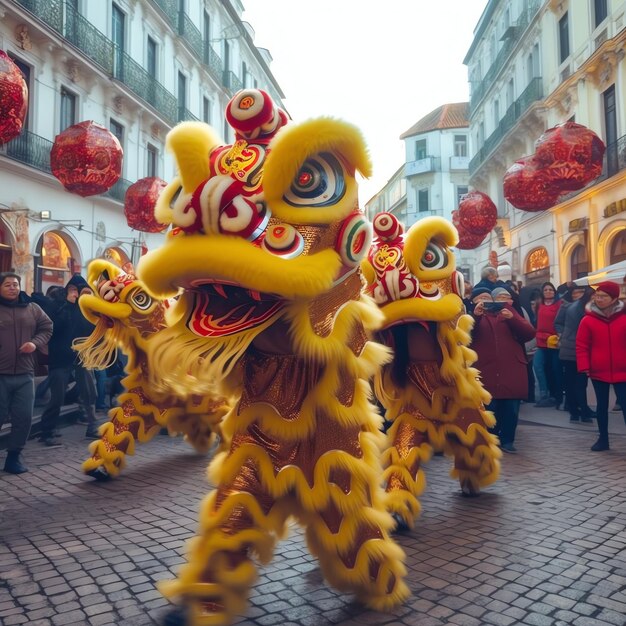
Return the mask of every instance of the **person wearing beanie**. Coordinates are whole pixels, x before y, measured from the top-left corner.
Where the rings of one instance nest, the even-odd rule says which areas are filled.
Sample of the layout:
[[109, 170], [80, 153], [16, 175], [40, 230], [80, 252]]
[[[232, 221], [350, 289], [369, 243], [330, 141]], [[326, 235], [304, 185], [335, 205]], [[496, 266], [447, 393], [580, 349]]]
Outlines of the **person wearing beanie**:
[[42, 413], [40, 441], [47, 447], [57, 447], [61, 444], [54, 441], [56, 428], [64, 401], [67, 387], [73, 376], [79, 392], [79, 403], [87, 423], [86, 437], [90, 439], [100, 438], [97, 431], [95, 411], [96, 390], [93, 372], [84, 368], [72, 346], [75, 339], [89, 336], [95, 327], [83, 316], [78, 303], [79, 295], [92, 291], [85, 279], [76, 273], [67, 283], [65, 289], [65, 299], [59, 302], [50, 315], [54, 325], [50, 341], [48, 362], [51, 399]]
[[624, 303], [619, 300], [620, 285], [610, 280], [597, 284], [596, 290], [586, 308], [586, 314], [581, 321], [576, 338], [576, 359], [578, 371], [589, 376], [595, 391], [597, 402], [597, 422], [599, 434], [598, 439], [591, 448], [592, 452], [609, 450], [608, 421], [609, 386], [613, 386], [626, 423], [626, 319]]
[[[507, 453], [515, 453], [517, 450], [514, 445], [520, 402], [528, 395], [527, 366], [524, 344], [535, 336], [535, 328], [514, 310], [509, 290], [504, 289], [499, 292], [497, 288], [492, 291], [477, 293], [474, 297], [473, 315], [475, 322], [472, 332], [472, 341], [471, 348], [476, 351], [478, 358], [474, 366], [480, 371], [483, 384], [492, 397], [491, 403], [485, 407], [493, 412], [497, 422], [491, 432], [499, 437], [501, 449]], [[498, 302], [493, 303], [492, 293], [496, 293]]]

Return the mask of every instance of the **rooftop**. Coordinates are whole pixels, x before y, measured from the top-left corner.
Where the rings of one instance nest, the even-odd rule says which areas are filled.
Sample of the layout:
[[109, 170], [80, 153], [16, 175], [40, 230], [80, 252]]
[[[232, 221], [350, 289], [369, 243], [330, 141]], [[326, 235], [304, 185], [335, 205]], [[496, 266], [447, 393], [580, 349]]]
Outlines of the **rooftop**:
[[413, 126], [401, 135], [400, 139], [435, 130], [458, 128], [469, 128], [469, 103], [467, 102], [445, 104], [432, 111], [421, 119]]

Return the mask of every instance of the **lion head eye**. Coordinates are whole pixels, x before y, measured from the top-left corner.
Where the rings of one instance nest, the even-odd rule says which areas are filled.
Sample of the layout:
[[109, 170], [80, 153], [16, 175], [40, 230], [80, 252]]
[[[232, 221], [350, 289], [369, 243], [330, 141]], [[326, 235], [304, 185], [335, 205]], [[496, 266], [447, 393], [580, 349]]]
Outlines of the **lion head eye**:
[[141, 288], [136, 288], [130, 295], [129, 299], [131, 303], [137, 310], [142, 311], [146, 311], [151, 307], [153, 302], [151, 297]]
[[299, 170], [283, 198], [286, 203], [296, 207], [300, 206], [313, 207], [318, 206], [322, 207], [334, 204], [344, 196], [346, 189], [344, 170], [338, 159], [329, 153], [322, 153], [307, 159]]
[[449, 257], [447, 247], [441, 245], [433, 242], [428, 244], [420, 262], [420, 269], [425, 270], [430, 270], [441, 269], [447, 266], [449, 261]]

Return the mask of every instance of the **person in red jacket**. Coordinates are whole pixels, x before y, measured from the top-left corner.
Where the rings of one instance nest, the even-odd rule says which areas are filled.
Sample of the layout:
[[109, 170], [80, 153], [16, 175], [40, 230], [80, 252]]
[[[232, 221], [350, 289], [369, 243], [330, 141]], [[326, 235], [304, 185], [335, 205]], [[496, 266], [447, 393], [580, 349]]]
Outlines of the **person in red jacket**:
[[[504, 302], [493, 302], [492, 294], [486, 289], [475, 289], [472, 293], [474, 325], [472, 332], [472, 347], [478, 356], [475, 366], [481, 373], [483, 385], [492, 396], [492, 400], [486, 408], [494, 413], [496, 420], [496, 425], [492, 432], [500, 438], [501, 448], [504, 452], [513, 453], [517, 451], [514, 445], [520, 402], [528, 396], [527, 370], [527, 362], [524, 344], [535, 336], [535, 329], [513, 307], [510, 297]], [[492, 292], [498, 296], [498, 292], [502, 291], [509, 296], [505, 289], [497, 289]]]
[[610, 384], [614, 387], [618, 403], [622, 409], [626, 423], [626, 313], [624, 303], [619, 300], [620, 286], [613, 281], [606, 281], [597, 285], [596, 291], [586, 309], [586, 314], [581, 321], [576, 338], [576, 358], [578, 371], [587, 374], [592, 382], [597, 397], [597, 419], [599, 438], [591, 448], [592, 452], [609, 450], [608, 424], [608, 405]]
[[540, 399], [534, 406], [541, 407], [560, 406], [563, 394], [562, 390], [561, 371], [558, 349], [548, 347], [548, 337], [557, 334], [555, 329], [554, 322], [562, 301], [557, 298], [556, 290], [553, 284], [545, 281], [541, 288], [541, 301], [537, 308], [536, 336], [537, 350], [533, 359], [533, 365], [540, 391]]

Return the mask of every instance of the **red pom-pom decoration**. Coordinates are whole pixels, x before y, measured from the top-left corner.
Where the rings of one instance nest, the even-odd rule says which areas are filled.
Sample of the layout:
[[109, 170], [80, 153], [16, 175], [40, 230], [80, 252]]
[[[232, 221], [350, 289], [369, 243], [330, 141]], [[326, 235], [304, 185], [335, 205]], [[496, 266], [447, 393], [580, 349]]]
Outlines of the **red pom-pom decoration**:
[[459, 224], [461, 228], [469, 233], [476, 235], [484, 235], [489, 232], [496, 226], [497, 220], [497, 208], [487, 194], [479, 191], [472, 191], [462, 196], [459, 204], [458, 213]]
[[9, 142], [21, 133], [26, 115], [28, 104], [28, 89], [21, 71], [5, 52], [0, 50], [0, 145]]
[[503, 179], [504, 197], [516, 208], [531, 212], [545, 210], [555, 205], [562, 192], [554, 183], [546, 168], [542, 167], [533, 157], [526, 157], [515, 162], [506, 172]]
[[127, 222], [130, 228], [144, 232], [154, 233], [163, 231], [167, 226], [157, 221], [154, 214], [155, 206], [160, 194], [167, 185], [167, 182], [157, 177], [147, 177], [139, 180], [132, 184], [127, 190], [125, 195], [124, 212]]
[[68, 191], [85, 197], [103, 193], [109, 189], [117, 182], [121, 175], [123, 151], [118, 139], [104, 127], [92, 121], [84, 121], [69, 127], [56, 137], [50, 155], [52, 173]]

